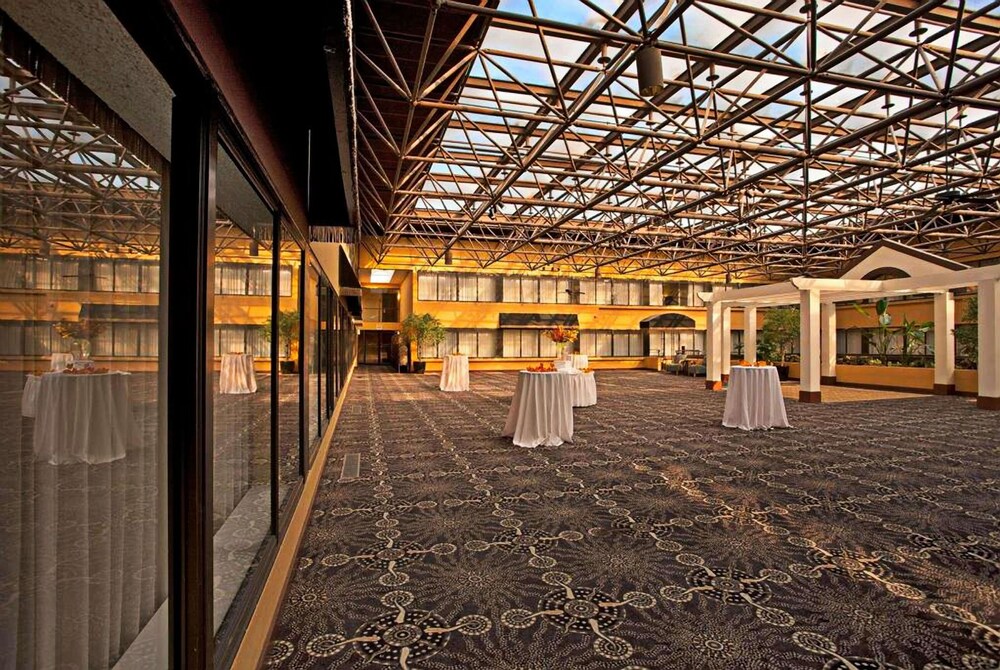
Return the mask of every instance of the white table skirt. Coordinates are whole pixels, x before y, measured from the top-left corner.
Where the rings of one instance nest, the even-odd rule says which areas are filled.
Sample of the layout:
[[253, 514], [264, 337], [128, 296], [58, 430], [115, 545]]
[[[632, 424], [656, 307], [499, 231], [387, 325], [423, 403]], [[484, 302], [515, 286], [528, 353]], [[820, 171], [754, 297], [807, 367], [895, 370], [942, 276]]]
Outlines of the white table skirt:
[[514, 445], [532, 448], [540, 445], [557, 446], [573, 440], [572, 386], [571, 375], [560, 373], [539, 373], [520, 371], [503, 434], [505, 436], [512, 436]]
[[597, 392], [595, 376], [593, 372], [585, 373], [576, 371], [560, 373], [567, 375], [571, 381], [571, 394], [573, 407], [585, 407], [592, 406], [597, 404]]
[[256, 393], [257, 387], [254, 366], [254, 357], [250, 354], [230, 354], [222, 355], [220, 382], [220, 394], [243, 394]]
[[746, 430], [765, 429], [780, 427], [789, 428], [784, 401], [781, 391], [777, 369], [773, 366], [758, 367], [732, 366], [730, 373], [723, 423], [727, 427]]
[[54, 465], [74, 463], [98, 464], [112, 462], [125, 456], [132, 427], [131, 403], [128, 386], [129, 374], [120, 372], [97, 374], [80, 374], [48, 373], [27, 378], [22, 399], [22, 412], [25, 416], [34, 417], [33, 446], [36, 458]]
[[440, 390], [450, 392], [469, 391], [469, 360], [467, 355], [461, 354], [451, 354], [443, 357], [442, 362], [442, 369], [439, 386]]
[[73, 363], [74, 358], [72, 353], [53, 353], [51, 356], [51, 365], [50, 369], [53, 371], [63, 371], [65, 368]]

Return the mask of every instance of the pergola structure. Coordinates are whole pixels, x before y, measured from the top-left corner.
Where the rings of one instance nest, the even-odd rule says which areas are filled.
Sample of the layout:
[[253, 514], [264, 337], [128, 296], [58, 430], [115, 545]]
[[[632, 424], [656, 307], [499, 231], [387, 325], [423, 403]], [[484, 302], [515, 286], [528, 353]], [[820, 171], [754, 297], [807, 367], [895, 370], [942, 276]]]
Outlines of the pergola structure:
[[[1000, 0], [670, 0], [659, 2], [584, 0], [438, 0], [434, 3], [359, 0], [353, 19], [359, 207], [367, 249], [377, 263], [425, 266], [457, 258], [480, 268], [698, 276], [752, 282], [799, 276], [836, 276], [867, 246], [887, 238], [976, 265], [1000, 256], [1000, 167], [996, 160], [1000, 122]], [[657, 48], [664, 72], [660, 90], [641, 92], [635, 64], [641, 48]]]
[[[955, 393], [955, 305], [952, 290], [975, 287], [978, 294], [978, 407], [1000, 411], [1000, 328], [1000, 265], [957, 269], [942, 266], [947, 264], [910, 257], [896, 264], [901, 255], [899, 250], [886, 247], [877, 249], [843, 277], [835, 279], [798, 277], [777, 284], [730, 290], [719, 288], [702, 294], [707, 311], [706, 354], [706, 389], [720, 390], [730, 371], [731, 309], [742, 308], [744, 321], [744, 359], [756, 362], [757, 308], [797, 304], [800, 308], [800, 383], [799, 400], [803, 402], [821, 402], [821, 384], [836, 382], [836, 304], [875, 298], [925, 294], [934, 295], [934, 392], [940, 394]], [[907, 276], [891, 279], [862, 279], [871, 269], [902, 265]]]

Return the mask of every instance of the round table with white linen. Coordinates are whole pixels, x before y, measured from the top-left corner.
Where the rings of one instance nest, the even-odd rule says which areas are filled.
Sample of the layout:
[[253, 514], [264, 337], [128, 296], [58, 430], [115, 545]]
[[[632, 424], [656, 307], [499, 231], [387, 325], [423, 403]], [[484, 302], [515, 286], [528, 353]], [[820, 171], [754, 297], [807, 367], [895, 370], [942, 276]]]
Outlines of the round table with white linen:
[[442, 362], [442, 368], [439, 386], [441, 391], [452, 392], [469, 391], [469, 360], [467, 355], [463, 354], [451, 354], [443, 357]]
[[791, 427], [788, 422], [777, 370], [775, 366], [752, 367], [748, 366], [732, 366], [730, 373], [723, 422], [724, 427], [748, 430]]
[[520, 371], [503, 434], [513, 437], [513, 443], [518, 446], [532, 448], [540, 445], [558, 446], [565, 442], [571, 442], [573, 434], [573, 414], [572, 410], [573, 384], [570, 374], [551, 372], [536, 372]]
[[256, 393], [257, 387], [254, 366], [254, 357], [250, 354], [241, 354], [229, 353], [222, 356], [220, 380], [220, 394], [243, 394]]
[[50, 372], [40, 376], [28, 375], [22, 399], [22, 415], [34, 417], [33, 446], [36, 458], [54, 465], [77, 463], [100, 464], [114, 461], [125, 457], [132, 427], [131, 403], [129, 391], [129, 373], [119, 372], [84, 374]]
[[51, 356], [51, 365], [50, 369], [53, 371], [63, 371], [74, 362], [74, 357], [72, 353], [53, 353]]
[[595, 376], [593, 372], [584, 373], [576, 369], [560, 372], [560, 374], [564, 374], [570, 378], [571, 392], [571, 402], [573, 407], [585, 407], [592, 406], [597, 404], [597, 392]]

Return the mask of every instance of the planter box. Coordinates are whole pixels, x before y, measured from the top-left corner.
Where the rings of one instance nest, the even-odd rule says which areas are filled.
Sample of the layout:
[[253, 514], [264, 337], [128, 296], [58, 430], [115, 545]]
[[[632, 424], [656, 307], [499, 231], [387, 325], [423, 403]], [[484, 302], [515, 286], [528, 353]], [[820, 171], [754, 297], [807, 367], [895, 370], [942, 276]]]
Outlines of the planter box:
[[852, 365], [838, 364], [836, 368], [837, 382], [861, 386], [932, 392], [934, 387], [934, 368], [918, 368], [862, 365]]

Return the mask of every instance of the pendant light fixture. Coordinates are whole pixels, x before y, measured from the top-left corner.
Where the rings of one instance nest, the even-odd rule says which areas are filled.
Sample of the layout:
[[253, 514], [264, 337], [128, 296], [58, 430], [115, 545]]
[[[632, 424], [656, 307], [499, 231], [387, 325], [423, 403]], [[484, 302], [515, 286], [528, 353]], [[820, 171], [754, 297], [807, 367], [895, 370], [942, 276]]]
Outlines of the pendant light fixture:
[[636, 61], [640, 93], [643, 97], [652, 97], [664, 90], [664, 83], [662, 59], [660, 48], [650, 44], [639, 48]]

